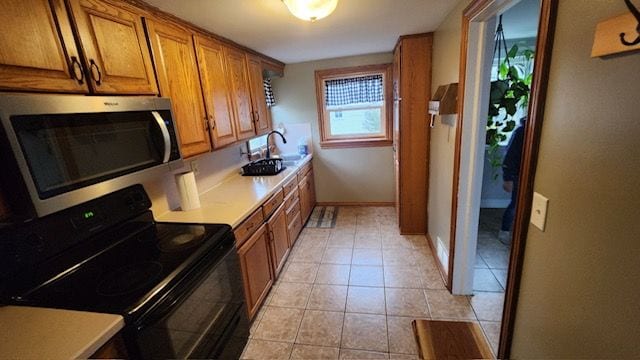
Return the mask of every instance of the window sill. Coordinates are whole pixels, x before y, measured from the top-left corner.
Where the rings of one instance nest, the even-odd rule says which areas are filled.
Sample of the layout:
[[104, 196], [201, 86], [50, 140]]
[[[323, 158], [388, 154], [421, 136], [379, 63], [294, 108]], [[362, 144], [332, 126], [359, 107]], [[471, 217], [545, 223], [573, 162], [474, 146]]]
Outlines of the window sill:
[[373, 140], [369, 139], [355, 140], [349, 139], [351, 140], [335, 140], [321, 141], [319, 146], [323, 149], [342, 148], [348, 148], [371, 147], [389, 147], [393, 145], [393, 140]]

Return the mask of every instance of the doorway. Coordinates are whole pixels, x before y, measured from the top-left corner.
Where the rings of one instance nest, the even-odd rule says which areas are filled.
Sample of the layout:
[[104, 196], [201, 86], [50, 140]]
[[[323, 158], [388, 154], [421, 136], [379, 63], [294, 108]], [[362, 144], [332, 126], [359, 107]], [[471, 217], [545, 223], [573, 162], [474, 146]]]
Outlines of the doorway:
[[[460, 118], [456, 136], [452, 200], [451, 241], [449, 263], [448, 284], [453, 294], [474, 295], [474, 279], [477, 267], [486, 269], [485, 275], [491, 275], [498, 284], [495, 293], [505, 293], [480, 302], [478, 296], [471, 297], [479, 306], [494, 302], [497, 309], [504, 309], [504, 314], [493, 312], [484, 329], [495, 350], [499, 338], [499, 358], [508, 357], [520, 272], [528, 219], [531, 209], [532, 186], [539, 141], [549, 67], [557, 0], [541, 0], [536, 6], [541, 11], [529, 16], [534, 17], [539, 14], [535, 59], [535, 69], [532, 79], [528, 120], [522, 130], [523, 135], [522, 162], [520, 168], [520, 190], [514, 198], [518, 204], [515, 208], [515, 221], [513, 227], [513, 239], [499, 245], [488, 240], [478, 241], [485, 236], [480, 231], [493, 231], [500, 221], [502, 210], [481, 211], [482, 195], [482, 181], [485, 170], [488, 109], [492, 96], [490, 92], [491, 72], [494, 61], [494, 38], [499, 16], [521, 6], [526, 0], [475, 0], [463, 12], [462, 40], [458, 113]], [[487, 251], [477, 247], [482, 241], [496, 248], [501, 246], [502, 260], [509, 265], [498, 265], [507, 269], [490, 268], [485, 259], [481, 257], [486, 266], [477, 262], [476, 251], [479, 255]], [[481, 221], [481, 214], [492, 219]], [[505, 270], [501, 274], [495, 270]], [[496, 264], [495, 258], [489, 261]]]

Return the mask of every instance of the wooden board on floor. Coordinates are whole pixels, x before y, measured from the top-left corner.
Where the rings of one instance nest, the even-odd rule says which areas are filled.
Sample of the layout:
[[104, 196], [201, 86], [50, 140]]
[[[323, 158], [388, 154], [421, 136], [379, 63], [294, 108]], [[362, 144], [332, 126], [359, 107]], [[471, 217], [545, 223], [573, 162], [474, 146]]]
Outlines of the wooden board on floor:
[[430, 320], [414, 320], [412, 324], [418, 347], [419, 354], [421, 359], [493, 359], [493, 355], [478, 323], [470, 322], [444, 321]]

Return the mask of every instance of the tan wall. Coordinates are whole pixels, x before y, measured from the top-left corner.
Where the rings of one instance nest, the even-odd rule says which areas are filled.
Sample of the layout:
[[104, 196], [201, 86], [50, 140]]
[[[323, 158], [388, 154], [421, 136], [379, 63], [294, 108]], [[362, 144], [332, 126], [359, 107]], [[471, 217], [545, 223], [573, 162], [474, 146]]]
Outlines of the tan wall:
[[535, 190], [550, 198], [546, 232], [530, 226], [525, 255], [521, 288], [516, 319], [512, 355], [517, 358], [640, 358], [640, 176], [640, 52], [600, 59], [589, 58], [597, 21], [627, 12], [623, 2], [616, 0], [561, 0], [559, 4], [559, 11], [535, 186]]
[[[436, 118], [436, 126], [431, 130], [430, 159], [429, 200], [428, 209], [429, 217], [428, 221], [430, 238], [435, 242], [438, 237], [442, 239], [448, 249], [450, 236], [452, 184], [456, 126], [449, 126], [441, 123], [440, 118]], [[471, 0], [463, 0], [457, 6], [447, 17], [434, 33], [432, 89], [434, 93], [438, 86], [459, 81], [459, 66], [462, 11], [469, 4]]]
[[307, 122], [311, 124], [313, 137], [314, 169], [316, 182], [317, 198], [319, 202], [394, 202], [394, 177], [392, 147], [357, 148], [349, 149], [320, 149], [316, 101], [314, 70], [323, 69], [386, 63], [392, 62], [392, 53], [375, 54], [292, 64], [286, 65], [284, 78], [273, 80], [274, 92], [276, 96], [277, 105], [272, 108], [272, 117], [275, 128], [280, 123], [294, 123]]

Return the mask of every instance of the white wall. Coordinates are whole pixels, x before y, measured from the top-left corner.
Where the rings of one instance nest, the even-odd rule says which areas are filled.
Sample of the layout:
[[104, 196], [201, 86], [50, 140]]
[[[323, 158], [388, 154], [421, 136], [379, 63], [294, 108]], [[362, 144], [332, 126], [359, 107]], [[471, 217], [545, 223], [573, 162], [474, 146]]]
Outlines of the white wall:
[[394, 178], [392, 147], [351, 148], [347, 149], [320, 149], [319, 144], [319, 137], [314, 74], [314, 70], [374, 64], [391, 63], [392, 53], [381, 53], [292, 64], [286, 64], [284, 77], [272, 81], [277, 104], [272, 109], [272, 118], [275, 128], [280, 123], [309, 123], [312, 129], [314, 161], [313, 160], [316, 185], [318, 202], [394, 202]]
[[513, 358], [640, 358], [640, 210], [640, 114], [638, 101], [640, 92], [640, 52], [592, 59], [590, 53], [596, 26], [599, 21], [628, 12], [623, 2], [618, 0], [560, 0], [539, 156], [534, 189], [550, 199], [545, 233], [530, 225], [526, 246], [512, 350]]
[[[430, 143], [428, 212], [429, 216], [428, 221], [429, 236], [436, 243], [438, 238], [442, 240], [448, 252], [450, 238], [451, 204], [454, 153], [457, 121], [453, 120], [454, 126], [449, 126], [442, 123], [440, 119], [436, 119], [436, 125], [431, 131]], [[463, 0], [456, 7], [445, 19], [434, 33], [432, 81], [432, 92], [436, 91], [438, 86], [459, 81], [460, 40], [462, 12], [471, 0]], [[446, 270], [448, 264], [443, 264]]]

